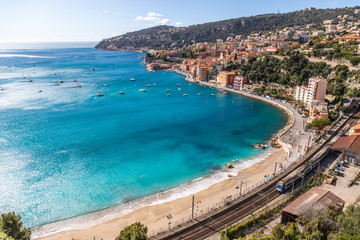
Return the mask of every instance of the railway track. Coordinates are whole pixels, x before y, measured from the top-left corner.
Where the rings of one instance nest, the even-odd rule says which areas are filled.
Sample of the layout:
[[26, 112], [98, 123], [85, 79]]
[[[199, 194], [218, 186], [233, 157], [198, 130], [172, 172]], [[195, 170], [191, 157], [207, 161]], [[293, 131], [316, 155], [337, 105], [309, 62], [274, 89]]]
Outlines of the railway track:
[[182, 229], [179, 229], [175, 232], [155, 236], [156, 239], [167, 240], [197, 240], [204, 239], [235, 223], [247, 216], [253, 213], [278, 197], [279, 197], [279, 193], [275, 189], [276, 185], [279, 180], [308, 162], [313, 157], [336, 136], [340, 131], [349, 129], [360, 117], [359, 109], [350, 117], [327, 139], [314, 150], [309, 153], [304, 159], [296, 164], [287, 171], [282, 173], [271, 181], [241, 199], [235, 200], [235, 202], [222, 210], [202, 218], [193, 220], [193, 224]]

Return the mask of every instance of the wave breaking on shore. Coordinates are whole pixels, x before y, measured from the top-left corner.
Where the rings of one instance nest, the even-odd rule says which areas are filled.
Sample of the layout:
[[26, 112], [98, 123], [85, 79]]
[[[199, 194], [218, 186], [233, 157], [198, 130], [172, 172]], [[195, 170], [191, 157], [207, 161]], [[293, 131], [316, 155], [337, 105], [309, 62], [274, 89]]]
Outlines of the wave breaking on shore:
[[143, 207], [158, 205], [195, 194], [208, 188], [215, 184], [223, 181], [229, 178], [228, 175], [236, 176], [238, 172], [251, 166], [263, 160], [275, 150], [271, 149], [252, 157], [233, 163], [234, 169], [229, 169], [223, 168], [215, 171], [209, 175], [198, 178], [174, 188], [156, 193], [136, 199], [121, 203], [118, 205], [97, 211], [85, 214], [68, 219], [46, 224], [32, 229], [32, 238], [34, 239], [47, 236], [61, 232], [74, 230], [91, 228], [97, 225], [126, 215], [134, 211]]

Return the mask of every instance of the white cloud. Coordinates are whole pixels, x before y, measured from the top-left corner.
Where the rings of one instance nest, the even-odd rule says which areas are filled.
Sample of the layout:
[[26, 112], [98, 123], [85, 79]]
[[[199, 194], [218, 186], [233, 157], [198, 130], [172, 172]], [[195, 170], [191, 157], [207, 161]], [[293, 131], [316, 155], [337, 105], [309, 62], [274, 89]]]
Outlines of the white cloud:
[[161, 25], [165, 24], [169, 24], [171, 22], [170, 19], [164, 18], [160, 18], [164, 15], [158, 13], [152, 12], [148, 12], [146, 16], [137, 16], [135, 19], [135, 21], [147, 21], [152, 22], [156, 24], [161, 24]]
[[176, 22], [175, 25], [178, 26], [182, 25], [184, 23], [180, 22]]
[[147, 15], [147, 16], [152, 17], [161, 17], [164, 15], [157, 13], [153, 12], [149, 12]]
[[109, 13], [111, 11], [103, 9], [102, 12], [105, 13]]

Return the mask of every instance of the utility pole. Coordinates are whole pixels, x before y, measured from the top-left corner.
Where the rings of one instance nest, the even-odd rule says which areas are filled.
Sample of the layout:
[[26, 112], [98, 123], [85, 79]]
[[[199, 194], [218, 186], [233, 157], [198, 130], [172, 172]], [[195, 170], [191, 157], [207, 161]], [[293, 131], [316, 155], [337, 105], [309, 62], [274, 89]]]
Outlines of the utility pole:
[[227, 225], [225, 225], [225, 238], [223, 239], [227, 240]]
[[194, 194], [192, 197], [192, 219], [194, 219]]
[[275, 177], [276, 174], [277, 162], [275, 162], [274, 175]]
[[239, 197], [240, 197], [242, 190], [243, 181], [241, 181], [239, 193]]

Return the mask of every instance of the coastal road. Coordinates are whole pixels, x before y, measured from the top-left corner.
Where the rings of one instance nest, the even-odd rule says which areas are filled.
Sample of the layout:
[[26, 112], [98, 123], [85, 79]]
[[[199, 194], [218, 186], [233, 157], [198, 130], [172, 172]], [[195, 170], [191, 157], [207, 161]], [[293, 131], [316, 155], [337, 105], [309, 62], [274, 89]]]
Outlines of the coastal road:
[[[225, 228], [225, 227], [235, 223], [247, 216], [248, 216], [278, 197], [279, 193], [274, 189], [279, 180], [306, 163], [320, 151], [325, 146], [332, 142], [333, 138], [338, 137], [339, 130], [347, 129], [358, 120], [360, 116], [358, 111], [354, 116], [343, 123], [341, 127], [339, 127], [333, 135], [321, 140], [321, 143], [319, 147], [310, 151], [304, 159], [294, 164], [294, 166], [281, 174], [268, 183], [247, 194], [242, 198], [236, 200], [228, 207], [208, 215], [204, 217], [193, 220], [192, 224], [181, 229], [177, 229], [155, 237], [157, 239], [169, 240], [172, 239], [178, 240], [182, 239], [193, 240], [197, 240], [204, 239]], [[310, 174], [313, 174], [313, 170]]]

